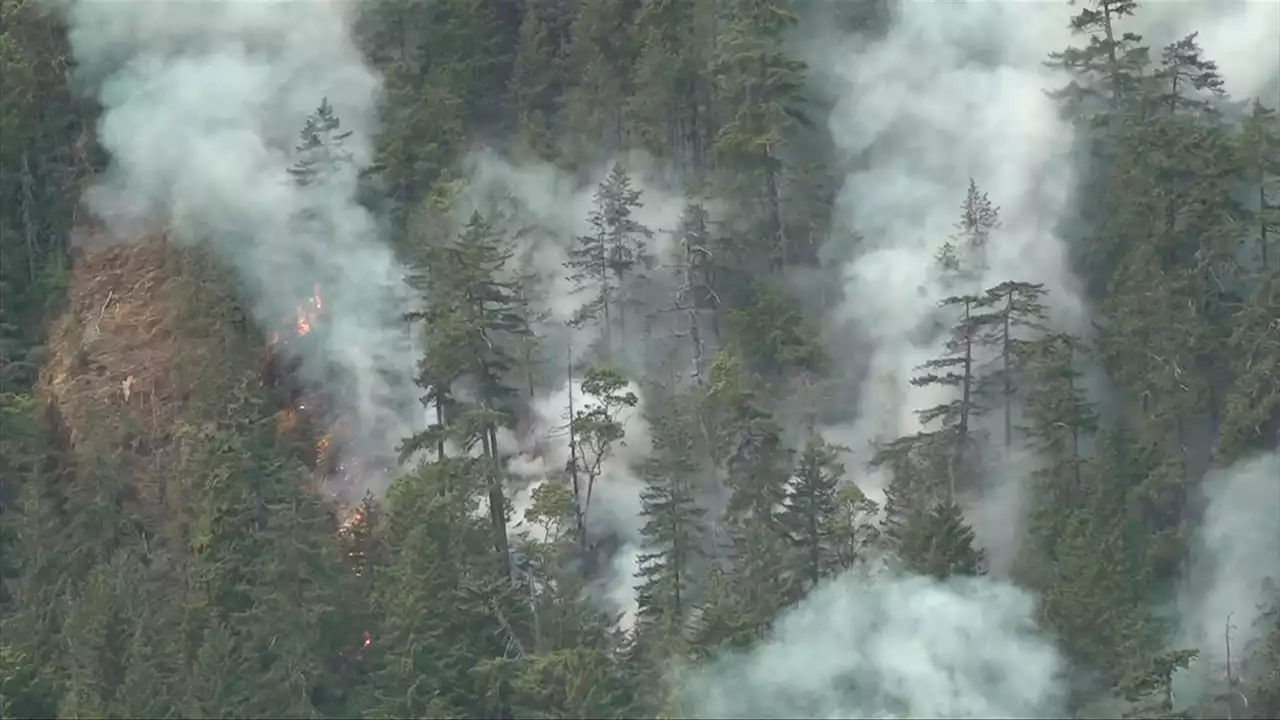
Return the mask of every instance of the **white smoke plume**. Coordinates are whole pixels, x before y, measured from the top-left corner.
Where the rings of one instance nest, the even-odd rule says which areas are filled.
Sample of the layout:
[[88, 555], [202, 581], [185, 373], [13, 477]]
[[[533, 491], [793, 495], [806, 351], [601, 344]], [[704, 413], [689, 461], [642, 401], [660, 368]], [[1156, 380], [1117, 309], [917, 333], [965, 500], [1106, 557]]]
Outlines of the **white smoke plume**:
[[[672, 261], [672, 234], [684, 210], [685, 198], [653, 180], [650, 161], [641, 154], [617, 158], [577, 178], [545, 162], [517, 166], [491, 150], [476, 150], [464, 162], [468, 187], [457, 209], [461, 215], [478, 209], [506, 236], [519, 238], [510, 270], [535, 271], [539, 277], [538, 308], [546, 317], [535, 329], [544, 365], [529, 403], [529, 419], [521, 429], [507, 467], [516, 484], [512, 500], [514, 529], [541, 541], [541, 529], [523, 520], [534, 490], [550, 478], [562, 478], [569, 456], [567, 428], [571, 391], [575, 410], [582, 411], [593, 401], [581, 391], [579, 378], [566, 384], [567, 365], [587, 359], [603, 334], [599, 323], [570, 328], [566, 325], [590, 295], [575, 293], [564, 265], [575, 238], [591, 231], [587, 219], [594, 206], [596, 190], [618, 160], [623, 162], [642, 198], [634, 218], [654, 232], [649, 248], [657, 262], [658, 289], [648, 288], [662, 302], [669, 303], [670, 289], [662, 287], [661, 266]], [[634, 381], [626, 388], [642, 401], [619, 415], [626, 437], [605, 463], [586, 518], [592, 542], [616, 540], [608, 571], [599, 582], [598, 595], [623, 613], [622, 626], [628, 628], [636, 615], [635, 576], [642, 539], [639, 531], [643, 522], [639, 495], [644, 485], [638, 473], [650, 451], [649, 429], [643, 415], [644, 395], [635, 381], [644, 373], [651, 349], [641, 322], [632, 322], [625, 337], [613, 337], [616, 351], [611, 361]]]
[[[640, 495], [644, 483], [637, 473], [650, 452], [649, 428], [643, 414], [643, 394], [633, 382], [623, 392], [633, 392], [642, 401], [633, 408], [623, 408], [618, 417], [626, 437], [604, 461], [586, 515], [589, 537], [597, 539], [614, 533], [619, 544], [612, 557], [609, 570], [598, 582], [598, 595], [623, 614], [621, 622], [625, 630], [633, 623], [638, 609], [634, 585], [642, 539], [640, 532], [642, 521]], [[510, 474], [526, 484], [513, 494], [512, 530], [540, 542], [547, 539], [541, 527], [525, 520], [525, 514], [532, 504], [532, 492], [544, 483], [562, 481], [571, 454], [567, 427], [571, 402], [574, 411], [581, 412], [596, 404], [590, 395], [583, 393], [579, 379], [535, 400], [530, 408], [534, 419], [523, 448], [507, 463]]]
[[895, 24], [883, 40], [814, 58], [837, 81], [840, 100], [828, 122], [836, 143], [851, 156], [864, 155], [867, 161], [845, 180], [841, 201], [849, 226], [863, 237], [859, 255], [845, 268], [846, 298], [835, 319], [853, 323], [874, 343], [869, 380], [865, 388], [868, 427], [898, 436], [918, 429], [913, 412], [932, 401], [907, 382], [915, 367], [934, 355], [936, 348], [912, 342], [944, 295], [933, 261], [942, 245], [953, 235], [970, 177], [999, 206], [1002, 226], [987, 247], [988, 271], [974, 284], [981, 287], [1012, 278], [1047, 283], [1058, 312], [1077, 324], [1084, 314], [1062, 242], [1054, 234], [1055, 225], [1067, 210], [1074, 173], [1068, 157], [1075, 135], [1043, 92], [1066, 81], [1044, 65], [1046, 48], [1068, 44], [1067, 6], [1048, 3], [923, 3], [902, 1]]
[[[205, 244], [232, 267], [249, 293], [255, 318], [267, 329], [277, 328], [320, 286], [325, 309], [323, 323], [304, 362], [304, 371], [319, 379], [337, 369], [343, 388], [337, 394], [348, 424], [367, 453], [386, 453], [416, 426], [402, 410], [412, 396], [412, 351], [401, 316], [408, 298], [401, 269], [368, 212], [356, 202], [356, 170], [370, 162], [381, 81], [353, 43], [351, 29], [356, 3], [213, 0], [198, 2], [115, 2], [108, 0], [50, 0], [65, 15], [80, 76], [103, 104], [99, 136], [111, 159], [110, 170], [86, 200], [124, 239], [146, 221], [169, 225], [175, 241]], [[291, 153], [305, 120], [326, 97], [341, 121], [354, 162], [343, 177], [305, 192], [290, 180]], [[295, 220], [304, 210], [319, 216], [304, 232]]]
[[[476, 150], [464, 162], [469, 187], [460, 208], [467, 213], [476, 208], [502, 227], [508, 236], [521, 236], [514, 261], [527, 263], [527, 269], [537, 272], [542, 282], [542, 304], [549, 315], [539, 334], [546, 333], [547, 356], [555, 366], [570, 351], [578, 358], [599, 338], [600, 327], [587, 326], [569, 334], [564, 327], [590, 294], [576, 294], [564, 265], [576, 237], [589, 233], [588, 217], [594, 207], [596, 189], [619, 160], [631, 176], [633, 187], [641, 191], [641, 206], [635, 210], [635, 219], [654, 233], [649, 249], [660, 263], [670, 263], [673, 245], [670, 232], [677, 228], [686, 201], [683, 194], [668, 192], [648, 177], [649, 160], [640, 153], [599, 165], [583, 178], [575, 177], [548, 163], [534, 163], [516, 166], [492, 150]], [[642, 364], [637, 348], [644, 344], [637, 327], [630, 338], [624, 338], [622, 362], [636, 368]]]
[[[828, 338], [838, 343], [852, 337], [862, 344], [853, 374], [862, 377], [857, 420], [824, 433], [855, 451], [850, 468], [869, 460], [869, 442], [912, 434], [920, 428], [914, 412], [947, 400], [948, 389], [914, 387], [909, 383], [918, 366], [938, 355], [942, 341], [927, 331], [944, 296], [976, 292], [1010, 279], [1045, 283], [1051, 318], [1061, 329], [1083, 330], [1089, 317], [1057, 226], [1070, 213], [1075, 174], [1072, 155], [1075, 134], [1044, 90], [1066, 85], [1067, 77], [1044, 65], [1047, 52], [1072, 43], [1068, 25], [1071, 9], [1066, 3], [918, 2], [903, 0], [893, 6], [893, 22], [884, 37], [814, 44], [808, 58], [835, 102], [827, 127], [853, 168], [844, 181], [836, 212], [854, 247], [834, 249], [837, 256], [852, 257], [844, 266], [844, 300], [828, 317]], [[935, 259], [943, 244], [955, 235], [970, 178], [999, 209], [1001, 225], [987, 244], [984, 271], [965, 286], [945, 288]], [[1021, 496], [1011, 490], [1031, 466], [1031, 459], [1017, 456], [989, 474], [1003, 479], [990, 497], [992, 507], [973, 510], [982, 520], [1013, 528], [1022, 513]], [[997, 557], [1011, 557], [1015, 537], [982, 537]], [[873, 496], [884, 478], [870, 477], [864, 481]]]
[[1272, 453], [1241, 461], [1225, 469], [1212, 472], [1202, 481], [1209, 503], [1193, 547], [1194, 562], [1179, 605], [1181, 620], [1179, 646], [1199, 649], [1200, 654], [1193, 665], [1178, 676], [1174, 692], [1179, 698], [1199, 697], [1207, 682], [1219, 687], [1226, 665], [1226, 637], [1230, 623], [1233, 674], [1241, 677], [1241, 660], [1265, 631], [1258, 621], [1263, 610], [1278, 598], [1276, 589], [1280, 588], [1280, 455]]
[[772, 635], [747, 653], [727, 656], [696, 672], [683, 684], [685, 711], [696, 717], [719, 718], [956, 718], [1012, 718], [1061, 717], [1060, 659], [1055, 649], [1035, 628], [1033, 599], [1019, 589], [981, 579], [957, 579], [944, 585], [928, 578], [882, 576], [868, 579], [849, 572], [822, 586], [778, 620]]
[[1195, 32], [1207, 59], [1215, 62], [1223, 76], [1226, 91], [1237, 99], [1259, 98], [1271, 108], [1280, 100], [1280, 3], [1264, 0], [1217, 0], [1213, 1], [1147, 0], [1135, 12], [1131, 26], [1152, 46], [1153, 58], [1158, 60], [1161, 47]]

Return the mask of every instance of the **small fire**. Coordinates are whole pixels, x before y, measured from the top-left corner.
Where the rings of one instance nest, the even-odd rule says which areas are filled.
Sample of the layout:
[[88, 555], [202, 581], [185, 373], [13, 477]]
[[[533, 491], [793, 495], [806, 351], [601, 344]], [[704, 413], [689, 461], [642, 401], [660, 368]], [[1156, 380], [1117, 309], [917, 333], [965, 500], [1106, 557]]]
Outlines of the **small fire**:
[[312, 330], [313, 321], [323, 309], [323, 301], [320, 290], [320, 283], [316, 282], [314, 286], [314, 293], [307, 303], [298, 307], [297, 314], [296, 334], [300, 337], [306, 335]]
[[345, 516], [340, 522], [339, 527], [339, 534], [345, 536], [350, 534], [358, 526], [365, 524], [365, 517], [363, 509], [357, 506], [346, 511]]
[[[322, 296], [320, 282], [315, 282], [313, 295], [297, 307], [295, 315], [288, 323], [293, 326], [294, 336], [299, 337], [305, 336], [313, 330], [315, 321], [323, 310], [324, 305]], [[271, 336], [270, 345], [277, 345], [282, 341], [281, 331], [274, 331]]]
[[330, 462], [332, 458], [333, 441], [331, 434], [326, 434], [317, 440], [315, 450], [315, 459], [316, 467], [325, 469], [326, 471], [331, 470]]

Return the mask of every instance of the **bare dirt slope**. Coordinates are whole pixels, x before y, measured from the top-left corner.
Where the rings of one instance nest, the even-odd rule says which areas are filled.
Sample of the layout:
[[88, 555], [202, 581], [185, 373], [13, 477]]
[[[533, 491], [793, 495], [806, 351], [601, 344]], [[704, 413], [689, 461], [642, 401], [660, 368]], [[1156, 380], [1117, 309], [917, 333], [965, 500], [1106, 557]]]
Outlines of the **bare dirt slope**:
[[178, 320], [179, 308], [176, 291], [175, 257], [162, 236], [154, 236], [135, 243], [90, 250], [79, 255], [74, 262], [67, 309], [51, 328], [48, 355], [37, 390], [52, 404], [68, 430], [70, 443], [79, 455], [92, 455], [96, 460], [120, 462], [134, 480], [133, 509], [144, 513], [177, 498], [164, 483], [174, 459], [173, 430], [184, 414], [186, 391], [177, 384], [172, 365], [182, 343], [185, 351], [199, 351], [198, 338], [183, 337]]
[[[268, 400], [264, 422], [274, 422], [283, 452], [290, 452], [314, 469], [307, 481], [314, 489], [327, 471], [332, 438], [298, 408], [322, 404], [291, 386], [291, 380], [239, 311], [225, 284], [202, 276], [217, 273], [188, 250], [173, 247], [162, 233], [127, 243], [86, 248], [74, 260], [67, 309], [52, 325], [38, 390], [63, 427], [76, 456], [130, 482], [122, 502], [130, 512], [164, 524], [183, 505], [186, 438], [234, 410], [238, 400], [252, 396]], [[241, 406], [263, 410], [261, 403], [245, 402]]]

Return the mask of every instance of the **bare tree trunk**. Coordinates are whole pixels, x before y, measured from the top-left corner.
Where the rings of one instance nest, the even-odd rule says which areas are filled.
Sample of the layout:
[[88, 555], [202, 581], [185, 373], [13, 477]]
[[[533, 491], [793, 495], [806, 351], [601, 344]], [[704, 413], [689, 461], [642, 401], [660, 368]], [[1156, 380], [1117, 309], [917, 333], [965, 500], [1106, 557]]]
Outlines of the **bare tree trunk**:
[[586, 547], [585, 521], [582, 506], [579, 467], [578, 445], [574, 423], [575, 412], [573, 382], [572, 356], [569, 355], [567, 366], [569, 425], [569, 445], [571, 456], [569, 462], [569, 468], [572, 485], [576, 526], [576, 533], [581, 550], [585, 553]]

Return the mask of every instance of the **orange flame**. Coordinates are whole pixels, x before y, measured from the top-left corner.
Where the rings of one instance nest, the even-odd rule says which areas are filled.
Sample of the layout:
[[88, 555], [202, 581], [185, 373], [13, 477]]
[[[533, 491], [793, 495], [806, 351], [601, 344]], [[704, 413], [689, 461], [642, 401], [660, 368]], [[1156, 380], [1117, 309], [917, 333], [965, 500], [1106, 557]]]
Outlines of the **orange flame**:
[[[314, 294], [307, 301], [296, 308], [295, 318], [291, 320], [295, 337], [301, 337], [311, 333], [315, 321], [323, 310], [323, 301], [320, 282], [315, 282], [314, 287]], [[281, 333], [277, 331], [272, 333], [269, 345], [277, 345], [281, 340]]]

